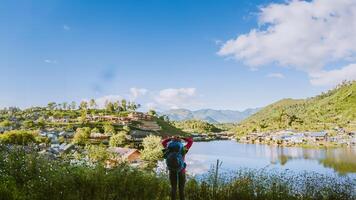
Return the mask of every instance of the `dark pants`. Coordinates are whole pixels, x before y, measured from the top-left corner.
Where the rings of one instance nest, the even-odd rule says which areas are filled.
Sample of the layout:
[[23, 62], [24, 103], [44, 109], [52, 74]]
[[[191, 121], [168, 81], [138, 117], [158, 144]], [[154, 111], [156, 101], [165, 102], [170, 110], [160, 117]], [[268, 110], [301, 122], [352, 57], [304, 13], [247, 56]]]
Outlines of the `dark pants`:
[[176, 200], [177, 186], [178, 184], [179, 188], [179, 194], [180, 200], [184, 200], [184, 189], [186, 176], [184, 170], [181, 170], [183, 171], [176, 173], [178, 172], [170, 171], [169, 170], [169, 175], [171, 186], [171, 198], [172, 200]]

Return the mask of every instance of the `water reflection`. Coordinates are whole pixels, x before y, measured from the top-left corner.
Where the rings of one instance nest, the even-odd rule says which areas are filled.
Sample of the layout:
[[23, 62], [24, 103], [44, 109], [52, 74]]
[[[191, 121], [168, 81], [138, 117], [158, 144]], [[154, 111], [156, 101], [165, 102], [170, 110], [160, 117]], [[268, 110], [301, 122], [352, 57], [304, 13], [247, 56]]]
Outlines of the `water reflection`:
[[206, 172], [219, 158], [223, 163], [224, 170], [234, 170], [242, 167], [257, 168], [257, 169], [266, 167], [282, 169], [288, 169], [296, 171], [312, 171], [320, 173], [346, 175], [356, 176], [356, 148], [342, 148], [320, 149], [293, 147], [282, 147], [253, 144], [242, 144], [231, 141], [215, 141], [211, 142], [199, 142], [194, 144], [187, 156], [188, 172], [192, 174], [200, 174]]

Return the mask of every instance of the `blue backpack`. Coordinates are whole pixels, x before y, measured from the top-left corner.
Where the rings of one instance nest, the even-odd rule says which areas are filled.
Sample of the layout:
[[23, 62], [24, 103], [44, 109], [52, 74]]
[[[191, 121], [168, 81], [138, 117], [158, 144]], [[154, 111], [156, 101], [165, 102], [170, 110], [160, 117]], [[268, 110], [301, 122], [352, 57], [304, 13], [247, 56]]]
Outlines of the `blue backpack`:
[[177, 141], [171, 141], [166, 148], [164, 153], [164, 157], [166, 160], [166, 164], [168, 168], [168, 170], [178, 172], [185, 168], [185, 164], [183, 158], [183, 145], [181, 142]]

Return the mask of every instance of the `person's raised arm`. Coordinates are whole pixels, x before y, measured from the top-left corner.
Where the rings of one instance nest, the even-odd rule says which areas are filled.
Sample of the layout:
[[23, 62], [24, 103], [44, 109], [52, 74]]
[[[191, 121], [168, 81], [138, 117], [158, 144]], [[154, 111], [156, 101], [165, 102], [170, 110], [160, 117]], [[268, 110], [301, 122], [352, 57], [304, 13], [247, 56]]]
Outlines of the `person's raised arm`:
[[187, 138], [183, 138], [183, 139], [187, 144], [185, 146], [186, 149], [190, 149], [191, 145], [192, 147], [193, 142], [193, 138], [191, 137]]
[[168, 143], [171, 139], [172, 138], [166, 138], [160, 143], [162, 144], [164, 148], [166, 148]]

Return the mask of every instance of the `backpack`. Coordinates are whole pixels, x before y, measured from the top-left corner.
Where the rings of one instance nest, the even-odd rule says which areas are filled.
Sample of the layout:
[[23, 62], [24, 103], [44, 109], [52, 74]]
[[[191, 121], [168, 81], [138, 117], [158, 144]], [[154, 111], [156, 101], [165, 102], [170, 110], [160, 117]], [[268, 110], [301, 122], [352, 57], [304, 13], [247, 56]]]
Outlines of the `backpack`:
[[164, 153], [164, 157], [166, 160], [166, 164], [168, 168], [169, 171], [172, 171], [179, 172], [186, 167], [183, 159], [183, 145], [181, 142], [177, 141], [171, 141], [166, 148]]

